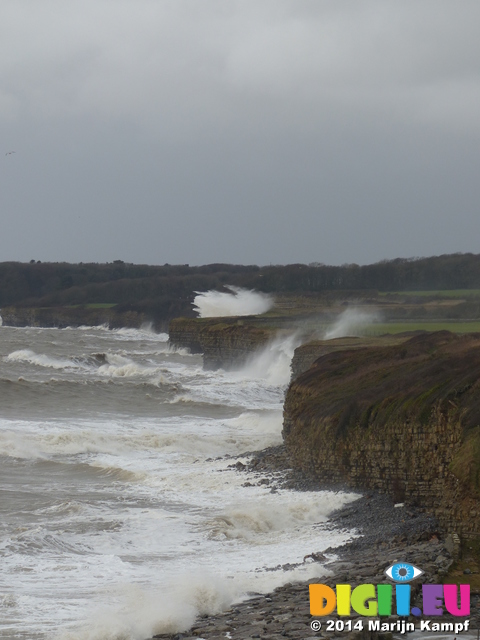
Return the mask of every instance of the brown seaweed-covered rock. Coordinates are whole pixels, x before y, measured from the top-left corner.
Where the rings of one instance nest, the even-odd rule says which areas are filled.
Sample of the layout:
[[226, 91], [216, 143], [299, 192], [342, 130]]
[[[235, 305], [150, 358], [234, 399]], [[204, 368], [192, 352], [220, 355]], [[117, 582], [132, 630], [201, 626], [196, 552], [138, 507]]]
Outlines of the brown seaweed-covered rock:
[[319, 358], [311, 368], [292, 382], [286, 396], [284, 415], [284, 439], [294, 466], [329, 482], [346, 482], [353, 487], [374, 488], [392, 495], [396, 501], [415, 503], [434, 513], [443, 526], [470, 536], [480, 536], [480, 334], [457, 335], [444, 331], [416, 336], [398, 345], [332, 352]]

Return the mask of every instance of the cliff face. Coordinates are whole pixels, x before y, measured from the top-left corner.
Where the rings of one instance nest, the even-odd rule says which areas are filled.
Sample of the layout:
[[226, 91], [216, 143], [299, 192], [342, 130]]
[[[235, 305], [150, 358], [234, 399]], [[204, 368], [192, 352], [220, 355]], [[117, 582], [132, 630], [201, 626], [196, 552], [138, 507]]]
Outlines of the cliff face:
[[341, 350], [321, 356], [311, 368], [292, 382], [286, 396], [284, 415], [284, 439], [295, 466], [325, 481], [345, 483], [354, 488], [373, 488], [389, 494], [397, 501], [417, 503], [436, 515], [442, 525], [466, 536], [480, 536], [480, 334], [456, 336], [447, 331], [417, 336], [397, 345]]
[[169, 328], [169, 335], [171, 344], [178, 347], [185, 347], [190, 349], [192, 353], [204, 353], [204, 368], [212, 370], [220, 368], [238, 367], [245, 363], [250, 356], [258, 349], [266, 344], [273, 337], [274, 332], [268, 329], [254, 326], [236, 318], [191, 319], [183, 318], [178, 318], [171, 321]]
[[191, 353], [198, 354], [203, 352], [200, 336], [201, 331], [206, 325], [195, 319], [185, 318], [181, 318], [176, 318], [171, 320], [169, 326], [169, 340], [172, 345], [176, 347], [189, 349]]
[[314, 325], [307, 327], [303, 325], [300, 332], [299, 325], [287, 318], [270, 318], [255, 316], [240, 318], [236, 317], [195, 319], [185, 318], [176, 318], [171, 321], [169, 327], [169, 335], [171, 344], [177, 347], [189, 348], [191, 353], [204, 353], [204, 368], [211, 369], [226, 368], [240, 366], [254, 353], [271, 340], [294, 334], [307, 342], [296, 349], [291, 365], [293, 379], [308, 369], [322, 355], [339, 350], [362, 348], [366, 346], [397, 344], [407, 339], [405, 335], [373, 337], [348, 337], [329, 340], [311, 340], [311, 334], [318, 332]]

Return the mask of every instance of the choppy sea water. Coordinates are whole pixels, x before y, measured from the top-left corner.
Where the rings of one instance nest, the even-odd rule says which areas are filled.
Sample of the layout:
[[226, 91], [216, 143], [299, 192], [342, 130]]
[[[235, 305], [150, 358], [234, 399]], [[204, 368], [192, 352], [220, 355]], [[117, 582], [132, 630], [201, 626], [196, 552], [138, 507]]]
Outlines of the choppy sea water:
[[346, 542], [352, 532], [331, 531], [326, 524], [330, 513], [357, 496], [332, 492], [300, 493], [283, 489], [273, 494], [268, 485], [242, 486], [248, 481], [256, 483], [258, 478], [231, 468], [232, 456], [281, 443], [282, 408], [292, 346], [288, 341], [271, 347], [238, 372], [203, 372], [200, 357], [169, 348], [168, 335], [133, 329], [110, 331], [102, 327], [57, 330], [0, 327], [0, 638], [75, 640], [143, 640], [156, 633], [186, 629], [198, 614], [217, 611], [253, 592], [267, 592], [285, 582], [322, 575], [322, 565], [306, 564], [290, 571], [271, 570], [281, 564], [302, 562], [304, 555]]

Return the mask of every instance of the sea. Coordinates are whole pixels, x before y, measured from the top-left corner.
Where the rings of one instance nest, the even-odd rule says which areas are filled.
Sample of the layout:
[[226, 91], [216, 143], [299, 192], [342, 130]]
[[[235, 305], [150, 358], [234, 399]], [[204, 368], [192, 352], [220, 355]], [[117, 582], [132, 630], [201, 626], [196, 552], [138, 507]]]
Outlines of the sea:
[[257, 593], [267, 593], [281, 584], [324, 575], [326, 570], [318, 563], [303, 562], [304, 556], [346, 543], [356, 532], [336, 529], [329, 523], [330, 513], [358, 497], [350, 492], [275, 490], [257, 474], [235, 468], [237, 461], [247, 464], [250, 452], [282, 443], [282, 405], [290, 374], [293, 340], [274, 341], [238, 371], [203, 371], [201, 356], [171, 347], [167, 334], [157, 334], [149, 328], [109, 330], [106, 326], [59, 329], [0, 327], [0, 638], [11, 640], [144, 640], [154, 634], [186, 630], [199, 615], [218, 612]]

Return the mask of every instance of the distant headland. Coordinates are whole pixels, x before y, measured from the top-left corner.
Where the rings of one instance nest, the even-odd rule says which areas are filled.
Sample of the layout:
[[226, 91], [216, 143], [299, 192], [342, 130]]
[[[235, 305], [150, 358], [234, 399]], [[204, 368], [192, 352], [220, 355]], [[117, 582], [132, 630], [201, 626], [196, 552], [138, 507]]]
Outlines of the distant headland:
[[137, 327], [148, 322], [158, 331], [166, 331], [170, 320], [177, 317], [195, 318], [193, 303], [198, 291], [229, 292], [231, 286], [259, 292], [271, 296], [276, 304], [260, 318], [270, 319], [273, 324], [295, 322], [295, 316], [303, 320], [307, 316], [328, 322], [348, 306], [358, 305], [379, 310], [385, 322], [401, 324], [421, 321], [438, 324], [431, 328], [451, 328], [444, 324], [480, 319], [480, 254], [452, 254], [426, 258], [398, 259], [361, 266], [354, 264], [331, 266], [318, 263], [262, 266], [248, 265], [213, 264], [198, 266], [164, 264], [160, 266], [130, 264], [119, 260], [107, 264], [88, 263], [0, 262], [0, 311], [5, 325], [64, 326], [107, 324], [112, 327], [126, 326]]

